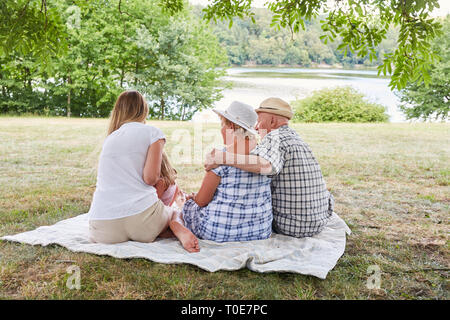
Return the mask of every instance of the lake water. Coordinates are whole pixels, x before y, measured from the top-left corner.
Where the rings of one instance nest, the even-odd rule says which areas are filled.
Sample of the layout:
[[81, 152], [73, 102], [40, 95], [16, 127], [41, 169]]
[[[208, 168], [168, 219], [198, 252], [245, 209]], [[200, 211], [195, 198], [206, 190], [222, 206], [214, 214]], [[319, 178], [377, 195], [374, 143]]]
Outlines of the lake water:
[[[228, 70], [224, 80], [233, 84], [232, 88], [223, 90], [224, 98], [216, 102], [214, 107], [221, 109], [226, 109], [232, 101], [238, 100], [256, 107], [267, 97], [274, 96], [281, 98], [289, 102], [296, 99], [301, 99], [309, 95], [315, 90], [327, 87], [346, 86], [350, 85], [365, 95], [368, 100], [379, 103], [387, 107], [387, 113], [390, 117], [390, 122], [404, 122], [405, 118], [402, 112], [398, 110], [399, 98], [388, 88], [389, 77], [377, 77], [377, 71], [373, 70], [316, 69], [260, 67], [236, 67]], [[209, 122], [217, 120], [217, 116], [209, 110], [194, 116], [194, 121], [203, 118]]]

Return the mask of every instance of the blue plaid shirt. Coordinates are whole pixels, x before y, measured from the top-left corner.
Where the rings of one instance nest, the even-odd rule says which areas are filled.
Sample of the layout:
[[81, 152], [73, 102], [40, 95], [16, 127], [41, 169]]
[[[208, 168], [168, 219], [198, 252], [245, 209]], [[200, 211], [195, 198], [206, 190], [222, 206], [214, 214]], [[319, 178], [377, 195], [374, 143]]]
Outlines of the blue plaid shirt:
[[204, 207], [200, 207], [192, 200], [186, 201], [182, 211], [186, 227], [192, 231], [199, 239], [212, 240], [217, 242], [240, 241], [245, 241], [266, 239], [270, 237], [272, 230], [272, 213], [271, 190], [270, 186], [271, 180], [269, 177], [244, 171], [230, 166], [220, 166], [212, 170], [221, 179], [213, 198], [209, 204]]

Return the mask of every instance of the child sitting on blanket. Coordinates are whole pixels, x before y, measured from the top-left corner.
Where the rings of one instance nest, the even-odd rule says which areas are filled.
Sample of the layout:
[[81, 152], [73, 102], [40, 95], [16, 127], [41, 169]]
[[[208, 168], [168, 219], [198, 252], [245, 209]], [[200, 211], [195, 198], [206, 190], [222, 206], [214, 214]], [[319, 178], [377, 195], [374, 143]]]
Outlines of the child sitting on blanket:
[[[158, 198], [167, 206], [173, 207], [180, 210], [183, 206], [186, 200], [186, 195], [178, 186], [175, 181], [177, 177], [177, 172], [172, 166], [167, 155], [164, 151], [162, 152], [161, 165], [160, 178], [154, 186], [157, 192]], [[169, 238], [176, 237], [169, 227], [168, 229], [163, 232], [158, 236], [161, 238]]]
[[175, 181], [177, 177], [177, 172], [171, 165], [166, 153], [163, 151], [162, 155], [161, 170], [161, 176], [155, 186], [157, 193], [159, 199], [167, 206], [172, 206], [181, 209], [185, 201], [185, 194], [178, 186]]

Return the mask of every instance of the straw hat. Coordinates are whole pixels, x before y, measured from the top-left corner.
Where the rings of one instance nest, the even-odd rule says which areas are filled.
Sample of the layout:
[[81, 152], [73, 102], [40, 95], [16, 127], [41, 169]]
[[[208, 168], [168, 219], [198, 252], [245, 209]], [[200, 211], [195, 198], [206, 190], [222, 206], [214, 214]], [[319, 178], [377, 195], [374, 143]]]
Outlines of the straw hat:
[[293, 118], [293, 112], [291, 106], [285, 101], [279, 98], [272, 97], [262, 101], [259, 107], [254, 111], [259, 112], [265, 112], [283, 116], [289, 119]]
[[244, 103], [237, 101], [233, 101], [227, 109], [223, 111], [224, 110], [213, 109], [214, 112], [222, 116], [232, 122], [238, 125], [256, 136], [257, 132], [253, 129], [257, 121], [257, 115], [253, 107]]

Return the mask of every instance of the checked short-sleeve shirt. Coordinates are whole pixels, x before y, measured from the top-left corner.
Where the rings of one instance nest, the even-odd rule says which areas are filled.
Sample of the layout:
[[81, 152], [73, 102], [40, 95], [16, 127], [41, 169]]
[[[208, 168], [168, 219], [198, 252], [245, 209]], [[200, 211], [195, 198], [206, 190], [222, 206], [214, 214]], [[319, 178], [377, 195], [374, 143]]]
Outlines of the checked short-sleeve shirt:
[[272, 232], [272, 227], [271, 180], [269, 177], [244, 171], [230, 166], [220, 166], [212, 170], [221, 179], [213, 198], [209, 204], [204, 207], [200, 207], [191, 199], [185, 202], [182, 212], [186, 227], [190, 230], [200, 239], [211, 240], [219, 242], [260, 240], [269, 238]]
[[320, 232], [327, 222], [333, 211], [334, 201], [331, 193], [327, 190], [320, 166], [309, 147], [294, 130], [285, 125], [266, 135], [251, 153], [259, 156], [272, 163], [272, 181], [271, 185], [273, 213], [273, 227], [275, 232], [297, 237], [305, 237], [312, 236]]

